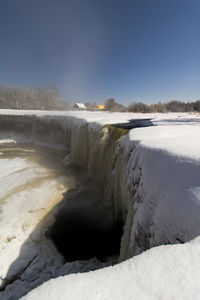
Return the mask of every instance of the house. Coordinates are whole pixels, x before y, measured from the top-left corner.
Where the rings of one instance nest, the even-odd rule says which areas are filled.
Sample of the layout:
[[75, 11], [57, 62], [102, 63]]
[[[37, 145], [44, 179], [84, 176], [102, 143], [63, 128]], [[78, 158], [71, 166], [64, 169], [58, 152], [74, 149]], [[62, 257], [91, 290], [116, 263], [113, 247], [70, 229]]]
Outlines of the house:
[[105, 106], [103, 105], [97, 105], [97, 107], [99, 110], [103, 110]]
[[84, 110], [87, 109], [85, 105], [82, 103], [75, 103], [73, 107], [73, 108], [78, 109]]

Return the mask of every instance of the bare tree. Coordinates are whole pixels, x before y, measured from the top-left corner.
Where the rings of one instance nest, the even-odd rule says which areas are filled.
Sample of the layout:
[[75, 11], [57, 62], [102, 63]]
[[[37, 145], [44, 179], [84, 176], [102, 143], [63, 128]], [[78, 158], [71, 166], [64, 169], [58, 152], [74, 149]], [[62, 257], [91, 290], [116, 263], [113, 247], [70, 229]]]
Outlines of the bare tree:
[[111, 99], [107, 99], [104, 103], [104, 109], [108, 111], [117, 111], [122, 112], [127, 111], [127, 108], [124, 106], [116, 102], [114, 98], [109, 98]]
[[145, 113], [150, 112], [150, 110], [149, 106], [141, 102], [136, 103], [135, 101], [134, 103], [130, 104], [128, 108], [128, 111], [133, 112], [140, 112]]
[[66, 109], [68, 105], [61, 100], [55, 85], [50, 85], [45, 88], [31, 87], [22, 88], [17, 86], [11, 86], [5, 87], [0, 83], [0, 108], [24, 109], [40, 109], [53, 110]]

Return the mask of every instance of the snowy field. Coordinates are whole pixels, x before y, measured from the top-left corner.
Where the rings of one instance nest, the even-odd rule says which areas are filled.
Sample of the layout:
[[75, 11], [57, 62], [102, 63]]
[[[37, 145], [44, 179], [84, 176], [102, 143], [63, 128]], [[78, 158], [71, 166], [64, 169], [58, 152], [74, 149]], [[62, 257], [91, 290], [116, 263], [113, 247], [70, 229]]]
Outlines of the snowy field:
[[[102, 125], [128, 122], [133, 119], [150, 119], [154, 126], [132, 129], [129, 133], [121, 138], [114, 152], [116, 163], [112, 167], [108, 194], [112, 192], [115, 204], [113, 209], [122, 211], [125, 224], [121, 247], [120, 258], [122, 262], [113, 266], [87, 273], [62, 276], [71, 273], [65, 270], [71, 266], [61, 267], [61, 258], [50, 267], [42, 257], [46, 256], [50, 261], [54, 252], [52, 245], [38, 249], [37, 241], [42, 239], [41, 235], [42, 229], [37, 226], [46, 213], [46, 226], [52, 222], [51, 216], [47, 213], [60, 201], [62, 192], [74, 184], [73, 180], [57, 176], [49, 177], [49, 169], [44, 168], [34, 160], [27, 160], [22, 157], [0, 158], [1, 208], [1, 216], [0, 237], [1, 241], [0, 258], [0, 276], [2, 281], [7, 276], [13, 280], [12, 287], [7, 286], [7, 293], [3, 292], [3, 299], [15, 299], [19, 289], [31, 290], [31, 277], [40, 270], [42, 275], [51, 278], [49, 272], [56, 268], [58, 278], [52, 279], [28, 293], [23, 299], [167, 299], [200, 299], [200, 155], [200, 120], [198, 116], [182, 113], [150, 114], [116, 113], [92, 112], [46, 112], [1, 110], [0, 114], [36, 115], [40, 118], [54, 118], [66, 129], [69, 123], [59, 120], [60, 116], [69, 116], [72, 128], [72, 149], [77, 146], [81, 150], [75, 154], [79, 161], [87, 161], [89, 166], [95, 163], [90, 160], [80, 158], [85, 152], [85, 139], [81, 130], [83, 124], [87, 123], [88, 132], [87, 139], [92, 148], [89, 152], [100, 153], [96, 159], [101, 167], [103, 163], [100, 150], [107, 137], [102, 134], [100, 140], [96, 140], [94, 133], [99, 131]], [[15, 263], [20, 251], [21, 246], [29, 236], [34, 243], [32, 250], [28, 253], [23, 248], [24, 256], [20, 254], [21, 261], [17, 260], [16, 266], [10, 268], [11, 264]], [[15, 141], [2, 133], [2, 144]], [[12, 276], [22, 269], [22, 276], [14, 280]], [[23, 282], [24, 275], [27, 279], [28, 289]], [[41, 184], [32, 185], [36, 178]], [[31, 264], [39, 252], [41, 256]], [[83, 271], [84, 267], [77, 266], [77, 270]], [[37, 278], [38, 282], [44, 282], [43, 278]], [[8, 276], [9, 269], [15, 273]], [[23, 185], [24, 189], [19, 188]]]

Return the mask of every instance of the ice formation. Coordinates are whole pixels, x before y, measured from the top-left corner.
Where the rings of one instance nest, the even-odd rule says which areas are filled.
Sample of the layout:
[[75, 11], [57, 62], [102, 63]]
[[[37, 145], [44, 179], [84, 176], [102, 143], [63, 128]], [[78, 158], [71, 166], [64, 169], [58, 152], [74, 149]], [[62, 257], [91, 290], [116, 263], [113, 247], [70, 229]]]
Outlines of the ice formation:
[[[200, 232], [200, 186], [199, 182], [200, 174], [200, 143], [198, 139], [200, 132], [200, 118], [186, 114], [152, 114], [148, 115], [115, 113], [115, 114], [79, 112], [63, 113], [37, 112], [15, 112], [14, 118], [12, 110], [0, 118], [1, 129], [21, 133], [22, 131], [28, 134], [30, 139], [40, 138], [44, 142], [53, 142], [68, 149], [66, 159], [87, 169], [92, 176], [94, 184], [103, 190], [103, 199], [105, 207], [113, 216], [114, 220], [122, 220], [124, 227], [119, 260], [124, 262], [113, 267], [79, 275], [70, 275], [50, 280], [23, 298], [25, 299], [45, 299], [48, 294], [49, 299], [63, 298], [78, 299], [129, 299], [133, 297], [145, 299], [198, 298], [200, 273], [198, 269], [200, 245], [198, 236]], [[38, 257], [36, 262], [29, 261], [30, 265], [25, 274], [16, 280], [21, 280], [20, 284], [14, 283], [12, 287], [7, 286], [3, 296], [8, 300], [19, 289], [23, 289], [23, 279], [31, 276], [37, 268], [45, 269], [45, 259]], [[154, 126], [129, 130], [112, 126], [116, 123], [123, 123], [135, 118], [150, 118]], [[53, 271], [51, 266], [44, 275], [51, 279]], [[57, 275], [70, 274], [61, 268], [57, 270]], [[27, 291], [31, 289], [31, 279], [29, 279], [30, 285]], [[165, 244], [180, 244], [170, 246]], [[81, 267], [76, 270], [81, 271]]]

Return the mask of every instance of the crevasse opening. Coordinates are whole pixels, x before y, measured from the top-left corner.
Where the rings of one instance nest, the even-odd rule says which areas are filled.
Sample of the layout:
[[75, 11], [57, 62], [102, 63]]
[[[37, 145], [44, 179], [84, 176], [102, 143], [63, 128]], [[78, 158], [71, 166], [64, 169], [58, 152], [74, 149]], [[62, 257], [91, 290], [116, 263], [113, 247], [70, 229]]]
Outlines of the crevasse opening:
[[91, 197], [96, 197], [97, 200], [98, 195], [89, 191], [81, 191], [78, 193], [74, 193], [66, 199], [64, 200], [55, 216], [55, 221], [52, 226], [48, 230], [47, 235], [54, 243], [59, 252], [64, 256], [65, 261], [88, 260], [95, 257], [100, 261], [105, 262], [111, 257], [120, 255], [120, 245], [122, 233], [122, 222], [118, 221], [113, 221], [112, 215], [105, 211], [100, 210]]

